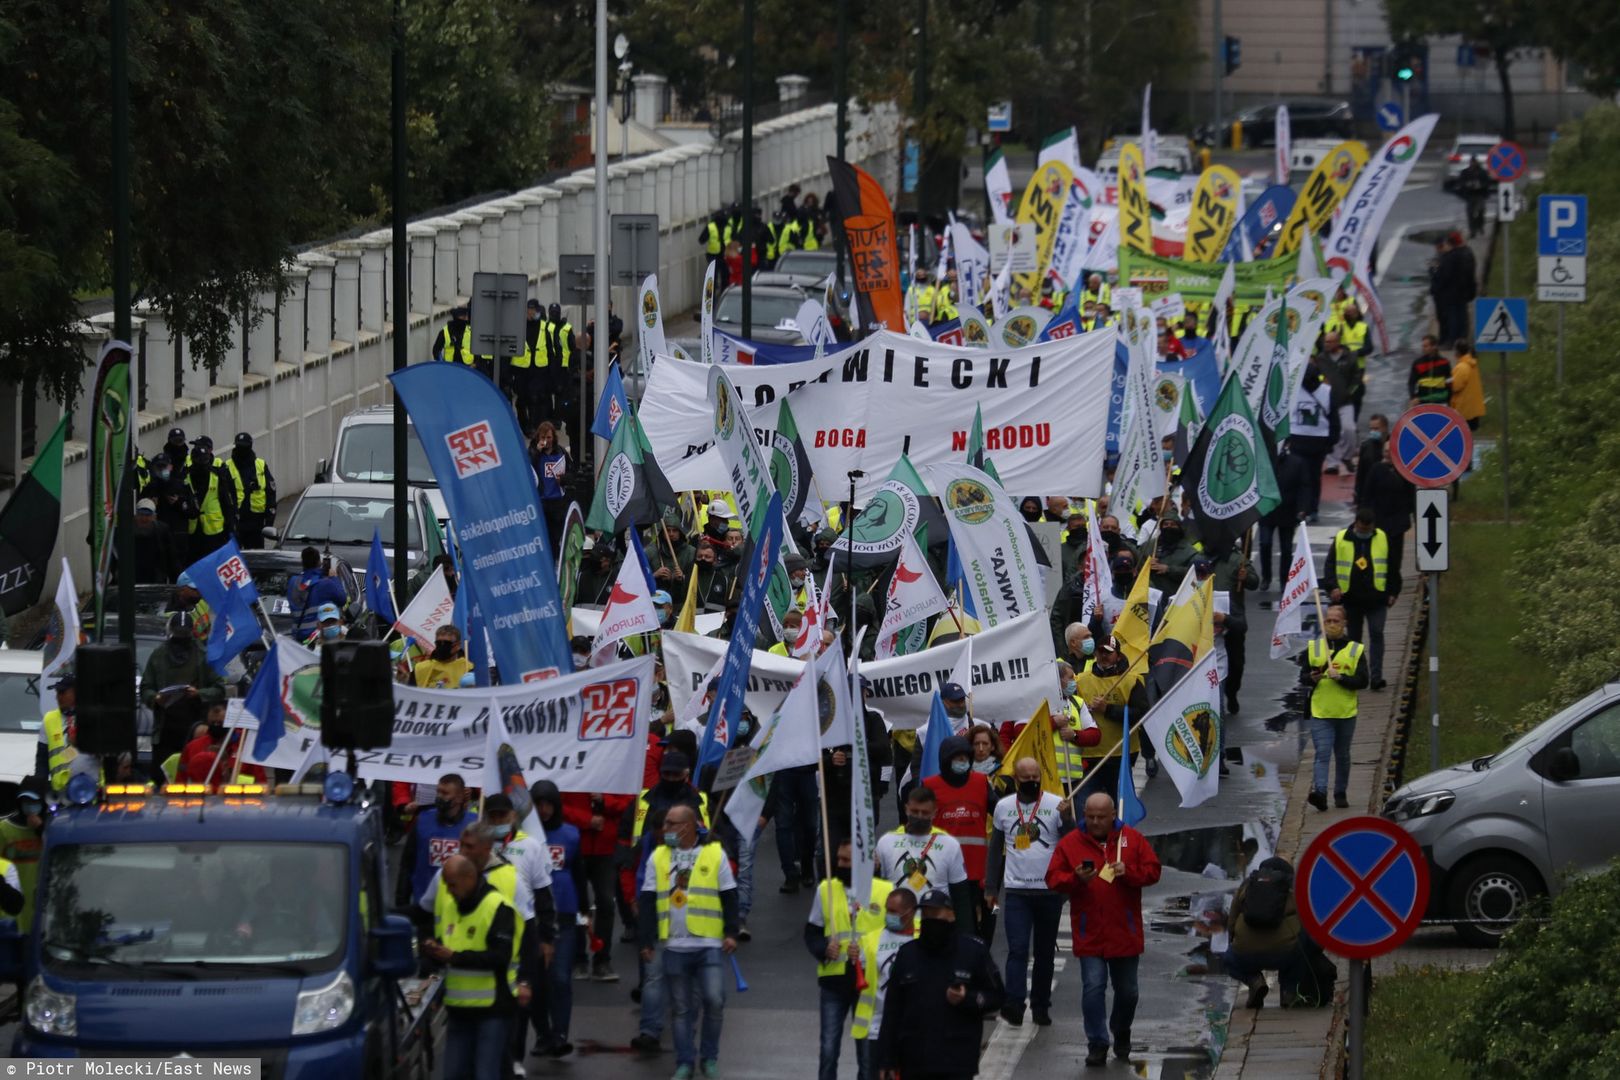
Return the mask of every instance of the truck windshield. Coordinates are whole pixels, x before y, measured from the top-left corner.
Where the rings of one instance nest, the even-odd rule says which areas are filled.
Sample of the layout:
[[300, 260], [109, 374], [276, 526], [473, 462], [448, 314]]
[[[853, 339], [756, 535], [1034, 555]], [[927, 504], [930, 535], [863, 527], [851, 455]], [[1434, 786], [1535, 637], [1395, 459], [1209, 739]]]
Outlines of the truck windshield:
[[111, 845], [66, 845], [50, 850], [46, 867], [47, 895], [41, 907], [40, 932], [44, 962], [52, 969], [105, 966], [109, 975], [140, 976], [141, 972], [200, 975], [209, 967], [231, 967], [238, 976], [254, 966], [302, 975], [331, 968], [343, 951], [348, 913], [348, 851], [343, 845], [240, 842], [180, 843], [141, 842]]

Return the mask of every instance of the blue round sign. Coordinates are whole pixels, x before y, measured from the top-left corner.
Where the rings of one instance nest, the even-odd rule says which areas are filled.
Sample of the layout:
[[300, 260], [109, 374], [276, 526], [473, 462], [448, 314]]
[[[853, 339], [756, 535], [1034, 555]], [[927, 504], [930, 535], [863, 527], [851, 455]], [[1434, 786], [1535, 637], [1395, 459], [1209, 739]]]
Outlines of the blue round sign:
[[1391, 434], [1391, 460], [1399, 474], [1418, 487], [1437, 488], [1448, 486], [1466, 471], [1472, 459], [1473, 446], [1472, 432], [1464, 418], [1455, 410], [1446, 405], [1426, 404], [1412, 407], [1396, 421]]
[[1526, 159], [1522, 148], [1516, 143], [1505, 141], [1497, 143], [1489, 152], [1486, 161], [1486, 167], [1491, 176], [1499, 182], [1510, 182], [1519, 179], [1526, 169]]
[[1427, 864], [1415, 839], [1401, 827], [1380, 817], [1360, 816], [1337, 822], [1317, 836], [1301, 858], [1296, 878], [1296, 905], [1303, 928], [1326, 950], [1350, 959], [1366, 960], [1398, 948], [1419, 925], [1427, 906], [1429, 885]]

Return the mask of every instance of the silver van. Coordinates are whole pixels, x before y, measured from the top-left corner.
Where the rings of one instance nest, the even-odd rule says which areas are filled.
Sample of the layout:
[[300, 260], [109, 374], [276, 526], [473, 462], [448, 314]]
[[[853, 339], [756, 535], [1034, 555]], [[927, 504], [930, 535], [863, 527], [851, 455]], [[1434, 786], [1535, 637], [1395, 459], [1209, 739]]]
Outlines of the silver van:
[[1402, 825], [1421, 844], [1431, 871], [1429, 917], [1453, 921], [1464, 940], [1483, 945], [1496, 944], [1534, 896], [1560, 891], [1565, 876], [1601, 870], [1620, 853], [1620, 830], [1613, 828], [1620, 805], [1620, 683], [1610, 683], [1546, 720], [1496, 754], [1426, 775], [1401, 787], [1384, 803], [1383, 816]]

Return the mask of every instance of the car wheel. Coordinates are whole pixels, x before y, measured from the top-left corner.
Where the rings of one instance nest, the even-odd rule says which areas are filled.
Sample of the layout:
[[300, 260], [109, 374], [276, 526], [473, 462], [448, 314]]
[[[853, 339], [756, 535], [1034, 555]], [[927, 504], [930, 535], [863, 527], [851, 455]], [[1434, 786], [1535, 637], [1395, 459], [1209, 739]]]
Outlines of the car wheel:
[[1452, 873], [1447, 893], [1446, 906], [1448, 914], [1465, 921], [1455, 924], [1459, 935], [1467, 943], [1491, 948], [1499, 945], [1504, 935], [1525, 913], [1530, 902], [1545, 891], [1539, 876], [1527, 862], [1513, 855], [1493, 853], [1473, 858]]

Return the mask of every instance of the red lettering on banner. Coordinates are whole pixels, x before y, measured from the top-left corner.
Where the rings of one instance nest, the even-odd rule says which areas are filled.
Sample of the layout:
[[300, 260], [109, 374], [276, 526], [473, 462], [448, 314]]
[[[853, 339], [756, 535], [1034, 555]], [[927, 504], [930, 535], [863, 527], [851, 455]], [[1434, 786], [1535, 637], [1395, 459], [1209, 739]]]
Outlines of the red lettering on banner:
[[452, 453], [457, 475], [463, 478], [496, 467], [500, 464], [500, 456], [492, 437], [490, 425], [487, 421], [480, 421], [462, 429], [450, 433], [445, 436], [446, 442]]
[[966, 450], [968, 432], [958, 431], [953, 431], [951, 448], [953, 452], [962, 452]]
[[813, 445], [817, 448], [866, 448], [866, 429], [839, 429], [819, 430], [814, 433]]
[[250, 580], [250, 575], [242, 559], [238, 556], [233, 556], [220, 565], [216, 571], [217, 578], [227, 589], [248, 584]]
[[577, 737], [582, 740], [596, 741], [631, 738], [635, 731], [635, 709], [638, 693], [638, 681], [634, 679], [619, 679], [586, 686], [581, 696], [582, 704], [581, 724]]
[[441, 867], [448, 858], [459, 853], [459, 838], [435, 837], [429, 840], [428, 856], [430, 865], [436, 868]]

